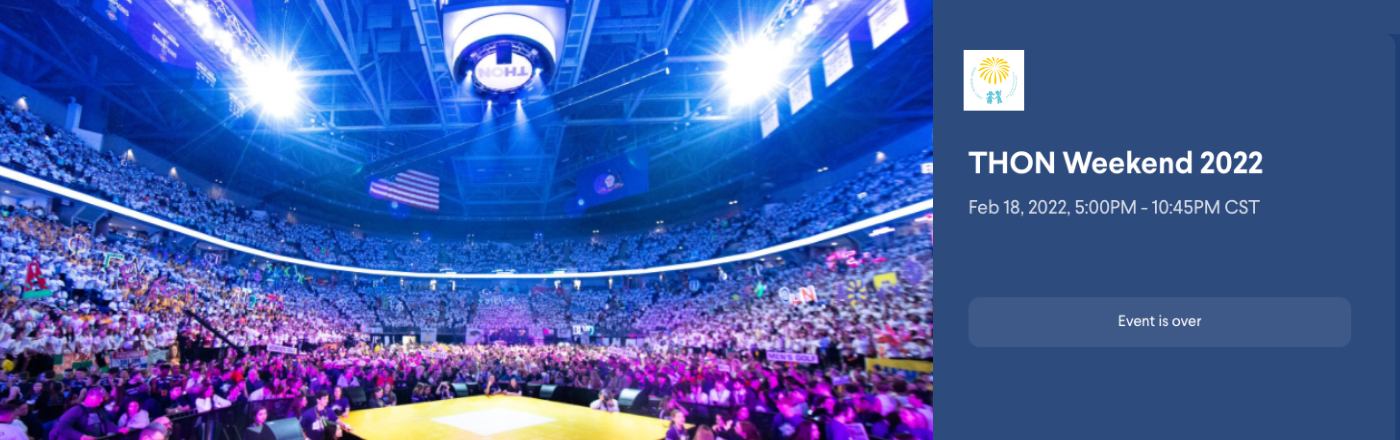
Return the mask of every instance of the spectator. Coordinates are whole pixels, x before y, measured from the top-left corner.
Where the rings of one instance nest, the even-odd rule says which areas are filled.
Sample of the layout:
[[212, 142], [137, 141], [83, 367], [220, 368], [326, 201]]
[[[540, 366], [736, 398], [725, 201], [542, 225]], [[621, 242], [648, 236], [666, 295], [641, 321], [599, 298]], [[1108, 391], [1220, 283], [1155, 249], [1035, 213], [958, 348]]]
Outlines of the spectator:
[[670, 422], [665, 439], [668, 440], [689, 440], [685, 426], [685, 412], [677, 410], [672, 410], [668, 416]]
[[13, 404], [4, 404], [0, 406], [0, 440], [28, 440], [27, 429], [21, 424], [14, 423], [18, 421], [17, 406]]
[[52, 440], [92, 440], [96, 438], [118, 433], [124, 434], [128, 432], [127, 428], [119, 428], [107, 412], [101, 408], [103, 402], [106, 394], [100, 386], [86, 389], [82, 403], [69, 409], [54, 423], [51, 436]]
[[605, 389], [599, 392], [599, 398], [590, 404], [591, 409], [615, 413], [619, 411], [619, 408], [616, 400], [609, 395], [609, 391]]
[[123, 428], [127, 428], [129, 432], [136, 432], [144, 429], [151, 424], [148, 412], [141, 408], [140, 402], [135, 400], [130, 400], [126, 405], [117, 422], [118, 426]]
[[299, 418], [303, 433], [307, 439], [316, 440], [332, 440], [340, 436], [335, 425], [336, 415], [327, 408], [329, 401], [329, 394], [319, 391], [315, 396], [316, 405], [312, 408], [307, 409]]

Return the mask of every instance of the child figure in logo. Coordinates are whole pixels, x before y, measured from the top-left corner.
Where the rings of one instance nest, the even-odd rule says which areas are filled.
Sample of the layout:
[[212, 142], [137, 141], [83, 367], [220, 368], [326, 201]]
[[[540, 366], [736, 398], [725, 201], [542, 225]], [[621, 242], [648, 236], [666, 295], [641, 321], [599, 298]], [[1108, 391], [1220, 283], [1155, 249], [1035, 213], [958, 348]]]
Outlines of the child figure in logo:
[[1002, 102], [1000, 95], [1000, 90], [994, 92], [990, 91], [987, 94], [987, 104], [992, 104], [995, 99], [995, 104], [1001, 104]]

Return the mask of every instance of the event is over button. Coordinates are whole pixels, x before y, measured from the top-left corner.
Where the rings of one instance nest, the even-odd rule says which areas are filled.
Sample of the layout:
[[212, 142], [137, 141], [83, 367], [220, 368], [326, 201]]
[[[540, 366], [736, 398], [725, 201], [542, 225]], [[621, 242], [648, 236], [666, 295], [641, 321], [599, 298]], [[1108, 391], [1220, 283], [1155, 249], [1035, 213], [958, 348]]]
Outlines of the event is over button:
[[1341, 347], [1349, 344], [1351, 333], [1351, 305], [1346, 299], [1334, 297], [1284, 298], [1280, 297], [1179, 298], [1069, 297], [1046, 298], [1004, 297], [980, 297], [969, 304], [969, 341], [977, 347]]

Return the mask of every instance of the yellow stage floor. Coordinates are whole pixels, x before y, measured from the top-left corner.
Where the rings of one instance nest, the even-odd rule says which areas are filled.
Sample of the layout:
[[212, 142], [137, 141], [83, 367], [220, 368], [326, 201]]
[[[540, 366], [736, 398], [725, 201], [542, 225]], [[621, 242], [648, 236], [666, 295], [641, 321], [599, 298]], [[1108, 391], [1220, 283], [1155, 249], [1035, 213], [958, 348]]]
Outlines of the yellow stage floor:
[[403, 439], [426, 440], [490, 439], [495, 440], [657, 440], [665, 437], [667, 422], [659, 419], [628, 414], [597, 411], [586, 407], [516, 396], [474, 396], [443, 401], [429, 402], [385, 408], [352, 411], [344, 420], [355, 429], [351, 434], [364, 440], [396, 440]]

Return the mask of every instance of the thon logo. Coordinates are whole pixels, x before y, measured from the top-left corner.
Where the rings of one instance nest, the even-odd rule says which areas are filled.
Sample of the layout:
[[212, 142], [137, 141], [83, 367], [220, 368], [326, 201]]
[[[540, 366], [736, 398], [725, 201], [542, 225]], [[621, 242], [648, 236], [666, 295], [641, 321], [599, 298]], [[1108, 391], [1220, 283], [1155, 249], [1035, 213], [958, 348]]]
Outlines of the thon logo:
[[1025, 102], [1024, 50], [964, 50], [963, 102], [965, 111], [1023, 111]]
[[529, 66], [498, 66], [487, 69], [478, 69], [482, 78], [498, 77], [507, 77], [520, 76], [527, 77], [532, 74]]
[[473, 72], [476, 83], [486, 90], [497, 92], [509, 92], [517, 90], [529, 84], [536, 74], [535, 67], [528, 58], [519, 54], [512, 54], [509, 64], [497, 64], [495, 53], [483, 57], [474, 67]]

